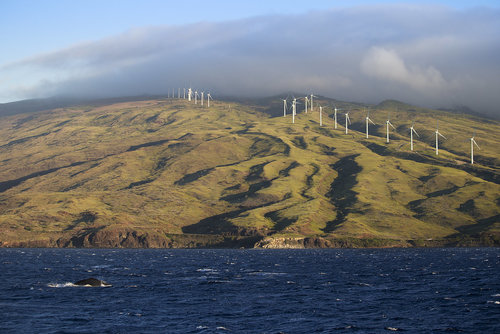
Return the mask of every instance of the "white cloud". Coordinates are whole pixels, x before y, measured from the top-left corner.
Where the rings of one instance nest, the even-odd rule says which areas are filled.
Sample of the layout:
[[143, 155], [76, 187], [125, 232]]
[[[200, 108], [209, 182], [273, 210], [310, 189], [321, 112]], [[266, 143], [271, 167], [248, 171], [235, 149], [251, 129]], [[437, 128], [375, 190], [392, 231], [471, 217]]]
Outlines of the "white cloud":
[[362, 61], [360, 66], [363, 73], [376, 79], [381, 79], [382, 81], [391, 81], [407, 85], [409, 88], [430, 94], [435, 94], [441, 92], [447, 88], [447, 84], [439, 71], [431, 66], [424, 68], [415, 65], [408, 67], [400, 56], [393, 50], [389, 50], [382, 47], [372, 47]]
[[484, 112], [498, 113], [500, 78], [500, 11], [495, 9], [470, 9], [460, 11], [432, 6], [379, 5], [317, 11], [301, 15], [277, 15], [217, 23], [203, 23], [180, 26], [164, 26], [139, 28], [101, 40], [73, 46], [0, 67], [0, 99], [37, 97], [61, 94], [81, 96], [108, 96], [164, 93], [169, 89], [190, 85], [221, 95], [270, 95], [290, 91], [312, 92], [339, 99], [374, 103], [390, 98], [425, 106], [440, 107], [467, 105]]

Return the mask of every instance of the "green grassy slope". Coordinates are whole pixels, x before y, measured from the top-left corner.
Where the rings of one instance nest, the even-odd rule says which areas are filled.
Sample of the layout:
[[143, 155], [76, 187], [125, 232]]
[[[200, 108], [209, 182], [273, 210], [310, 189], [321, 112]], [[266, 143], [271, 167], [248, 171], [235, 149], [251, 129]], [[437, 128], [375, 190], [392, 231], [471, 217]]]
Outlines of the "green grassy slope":
[[[370, 116], [377, 125], [370, 125], [370, 139], [365, 139], [364, 106], [335, 101], [337, 107], [348, 110], [353, 123], [348, 134], [344, 134], [344, 116], [339, 112], [339, 128], [333, 129], [332, 107], [324, 107], [324, 124], [320, 128], [318, 109], [297, 115], [295, 124], [291, 124], [291, 117], [270, 117], [262, 106], [232, 102], [214, 102], [210, 109], [182, 100], [150, 100], [95, 106], [74, 107], [0, 118], [0, 242], [5, 246], [38, 241], [40, 245], [59, 246], [137, 246], [126, 239], [144, 239], [139, 246], [163, 245], [152, 240], [201, 238], [197, 245], [207, 245], [202, 236], [248, 237], [257, 240], [266, 237], [306, 237], [383, 239], [398, 240], [441, 238], [456, 236], [500, 233], [500, 179], [499, 122], [466, 115], [416, 108], [392, 100], [370, 108]], [[474, 130], [480, 149], [475, 152], [476, 165], [469, 165], [470, 136]], [[440, 121], [440, 131], [447, 139], [440, 138], [439, 157], [434, 153], [434, 133], [436, 120]], [[389, 112], [396, 130], [391, 129], [391, 143], [385, 144], [385, 121]], [[409, 128], [413, 121], [419, 134], [412, 153], [409, 149]], [[318, 98], [317, 103], [332, 105], [334, 101]], [[111, 243], [106, 238], [119, 238]], [[170, 242], [163, 246], [176, 246]]]

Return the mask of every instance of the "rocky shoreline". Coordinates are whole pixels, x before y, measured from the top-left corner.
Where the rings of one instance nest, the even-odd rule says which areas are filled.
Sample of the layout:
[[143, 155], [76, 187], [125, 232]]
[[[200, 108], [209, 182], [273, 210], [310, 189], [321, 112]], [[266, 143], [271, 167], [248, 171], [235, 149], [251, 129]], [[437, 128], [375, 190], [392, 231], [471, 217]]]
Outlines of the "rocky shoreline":
[[422, 247], [500, 247], [500, 235], [489, 233], [477, 235], [461, 235], [440, 239], [401, 240], [369, 238], [341, 238], [316, 236], [310, 237], [254, 236], [230, 236], [207, 234], [168, 234], [158, 230], [144, 231], [137, 231], [129, 229], [95, 229], [93, 230], [83, 230], [73, 235], [43, 235], [24, 240], [0, 240], [0, 248], [149, 248], [249, 248], [272, 249], [300, 249], [323, 248], [399, 248]]

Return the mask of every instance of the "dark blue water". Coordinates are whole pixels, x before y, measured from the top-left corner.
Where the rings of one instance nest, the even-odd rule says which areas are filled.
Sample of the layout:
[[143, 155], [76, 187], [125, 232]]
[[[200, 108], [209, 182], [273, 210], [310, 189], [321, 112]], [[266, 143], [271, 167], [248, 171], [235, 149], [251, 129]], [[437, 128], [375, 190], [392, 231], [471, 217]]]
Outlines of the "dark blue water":
[[[500, 249], [471, 249], [291, 250], [99, 250], [77, 249], [0, 249], [0, 333], [305, 333], [376, 333], [400, 330], [412, 333], [444, 332], [500, 333]], [[96, 277], [111, 283], [112, 287], [79, 287], [68, 284], [87, 277]]]

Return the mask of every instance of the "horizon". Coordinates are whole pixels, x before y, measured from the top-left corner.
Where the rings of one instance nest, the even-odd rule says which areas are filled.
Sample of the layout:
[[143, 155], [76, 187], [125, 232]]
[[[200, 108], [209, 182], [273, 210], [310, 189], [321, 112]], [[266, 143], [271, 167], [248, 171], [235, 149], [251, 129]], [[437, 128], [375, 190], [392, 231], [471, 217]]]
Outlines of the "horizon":
[[[209, 5], [202, 2], [174, 5], [168, 2], [154, 1], [139, 4], [111, 1], [102, 6], [96, 2], [77, 2], [62, 5], [56, 2], [7, 2], [2, 4], [9, 18], [0, 25], [9, 34], [3, 37], [6, 52], [0, 56], [0, 104], [32, 99], [70, 97], [92, 99], [165, 94], [173, 88], [192, 86], [212, 91], [217, 95], [260, 98], [273, 96], [285, 91], [305, 91], [344, 101], [377, 104], [385, 100], [397, 100], [410, 104], [433, 109], [450, 109], [465, 108], [498, 118], [500, 98], [496, 92], [500, 86], [500, 67], [497, 63], [500, 47], [497, 36], [500, 32], [500, 4], [493, 1], [479, 1], [471, 4], [466, 1], [364, 1], [315, 1], [311, 3], [277, 1], [270, 4], [260, 2], [230, 6], [228, 1], [219, 1]], [[91, 25], [87, 22], [90, 15], [94, 18]]]

